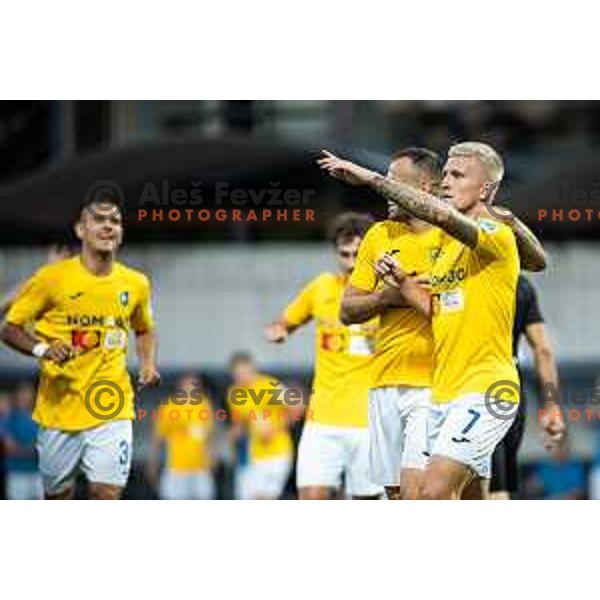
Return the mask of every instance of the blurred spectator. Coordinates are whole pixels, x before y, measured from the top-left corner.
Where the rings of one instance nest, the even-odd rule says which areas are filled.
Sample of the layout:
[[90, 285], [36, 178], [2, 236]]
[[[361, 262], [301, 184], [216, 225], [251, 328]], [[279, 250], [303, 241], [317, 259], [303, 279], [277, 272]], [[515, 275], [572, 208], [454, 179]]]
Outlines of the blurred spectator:
[[581, 459], [570, 455], [567, 448], [554, 451], [550, 458], [539, 463], [534, 472], [534, 476], [541, 488], [543, 499], [585, 499], [587, 490], [585, 465]]
[[289, 429], [291, 416], [284, 404], [285, 389], [275, 377], [259, 372], [252, 356], [244, 352], [237, 352], [230, 361], [232, 384], [228, 391], [227, 399], [231, 423], [230, 433], [233, 442], [237, 444], [240, 439], [246, 438], [248, 442], [247, 462], [240, 459], [236, 486], [237, 490], [236, 496], [242, 499], [279, 499], [282, 494], [291, 469], [293, 457], [293, 447]]
[[590, 470], [588, 482], [588, 487], [589, 491], [588, 496], [590, 500], [600, 500], [600, 453], [596, 451], [593, 458], [593, 462]]
[[283, 499], [297, 499], [298, 496], [296, 482], [296, 471], [298, 447], [304, 424], [304, 416], [311, 392], [300, 383], [293, 381], [288, 384], [287, 389], [294, 392], [294, 399], [297, 395], [302, 400], [296, 404], [286, 406], [291, 418], [289, 428], [293, 446], [293, 461], [291, 470], [284, 488]]
[[42, 499], [43, 494], [42, 483], [38, 468], [37, 456], [35, 447], [38, 427], [31, 417], [35, 399], [35, 390], [30, 383], [21, 383], [14, 393], [14, 403], [6, 424], [6, 442], [7, 456], [6, 460], [7, 482], [7, 498], [15, 500]]
[[[589, 476], [589, 494], [588, 492], [589, 499], [600, 500], [600, 422], [596, 421], [594, 424], [594, 451]], [[600, 376], [597, 376], [594, 383], [594, 393], [593, 400], [595, 405], [600, 399]]]
[[[159, 410], [156, 423], [151, 466], [152, 477], [155, 482], [160, 479], [160, 498], [165, 499], [188, 499], [206, 500], [215, 498], [215, 486], [212, 472], [213, 460], [213, 437], [215, 426], [213, 407], [200, 375], [190, 373], [177, 380], [175, 388]], [[160, 455], [165, 457], [165, 465], [159, 478]]]
[[6, 499], [6, 447], [8, 435], [7, 432], [8, 419], [11, 411], [11, 407], [10, 396], [4, 392], [0, 392], [0, 499]]

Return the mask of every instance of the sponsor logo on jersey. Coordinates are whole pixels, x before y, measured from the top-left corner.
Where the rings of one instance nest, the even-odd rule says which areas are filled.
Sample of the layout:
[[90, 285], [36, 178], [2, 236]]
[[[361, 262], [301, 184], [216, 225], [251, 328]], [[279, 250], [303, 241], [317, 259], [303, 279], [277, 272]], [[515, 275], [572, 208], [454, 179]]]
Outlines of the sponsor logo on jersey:
[[121, 317], [117, 317], [109, 316], [105, 317], [100, 315], [91, 315], [71, 314], [66, 316], [67, 325], [74, 327], [115, 327], [126, 328], [126, 321]]
[[75, 349], [84, 350], [89, 350], [100, 346], [101, 334], [100, 330], [73, 330], [71, 334], [71, 344]]
[[448, 284], [449, 285], [457, 281], [463, 281], [466, 276], [466, 268], [461, 267], [457, 269], [452, 269], [443, 275], [439, 276], [435, 275], [431, 277], [431, 286], [440, 286], [444, 284]]
[[344, 335], [340, 333], [334, 332], [322, 332], [320, 338], [320, 347], [324, 350], [334, 352], [343, 352], [346, 346]]

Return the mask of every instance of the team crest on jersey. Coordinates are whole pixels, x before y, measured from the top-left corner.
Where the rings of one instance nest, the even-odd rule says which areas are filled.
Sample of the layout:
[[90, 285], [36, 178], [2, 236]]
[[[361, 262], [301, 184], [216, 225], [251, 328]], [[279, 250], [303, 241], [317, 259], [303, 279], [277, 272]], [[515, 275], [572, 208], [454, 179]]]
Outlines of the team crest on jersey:
[[432, 260], [436, 260], [441, 254], [441, 247], [433, 247], [435, 248], [431, 248], [430, 255], [431, 253], [431, 258]]
[[491, 221], [487, 220], [480, 220], [479, 223], [479, 227], [483, 230], [487, 232], [492, 233], [496, 231], [497, 229], [497, 225]]
[[129, 301], [129, 293], [128, 291], [124, 291], [120, 293], [120, 301], [121, 305], [125, 307], [128, 305]]

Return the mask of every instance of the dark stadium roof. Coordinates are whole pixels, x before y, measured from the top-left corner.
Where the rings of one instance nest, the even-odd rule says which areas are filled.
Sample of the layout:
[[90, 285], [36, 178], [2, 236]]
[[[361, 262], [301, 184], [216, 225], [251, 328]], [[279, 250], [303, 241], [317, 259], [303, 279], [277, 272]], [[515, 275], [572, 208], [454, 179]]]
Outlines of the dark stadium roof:
[[573, 238], [600, 239], [600, 155], [596, 158], [561, 170], [541, 178], [532, 178], [532, 182], [516, 187], [508, 204], [529, 224], [546, 238], [562, 239]]
[[[318, 203], [324, 214], [339, 209], [340, 202], [331, 203], [328, 197], [353, 196], [353, 190], [346, 190], [322, 174], [314, 163], [320, 149], [297, 148], [231, 136], [226, 139], [194, 139], [148, 144], [86, 155], [70, 162], [34, 172], [26, 179], [0, 187], [0, 222], [3, 243], [36, 243], [54, 238], [73, 222], [89, 188], [104, 180], [116, 183], [125, 197], [128, 241], [176, 240], [205, 238], [212, 239], [239, 237], [231, 234], [232, 225], [228, 223], [192, 224], [168, 222], [156, 223], [138, 220], [136, 213], [145, 189], [151, 184], [162, 197], [164, 186], [170, 191], [179, 188], [189, 193], [195, 188], [202, 190], [202, 208], [216, 209], [215, 192], [217, 182], [227, 183], [230, 189], [315, 189], [312, 202]], [[250, 201], [246, 207], [233, 205], [226, 199], [221, 206], [225, 208], [255, 209]], [[321, 224], [300, 224], [321, 234]], [[275, 238], [285, 238], [285, 228], [277, 227]], [[145, 207], [155, 208], [155, 204], [145, 203]], [[267, 232], [263, 232], [264, 239], [272, 236]], [[315, 198], [323, 196], [323, 203]], [[316, 236], [308, 232], [304, 237]], [[261, 227], [267, 231], [270, 225]], [[363, 191], [360, 196], [368, 198]], [[384, 203], [378, 202], [383, 210]]]
[[[67, 163], [37, 171], [26, 179], [0, 187], [0, 223], [3, 244], [46, 242], [68, 228], [91, 185], [106, 180], [117, 183], [125, 197], [128, 226], [127, 240], [140, 242], [166, 240], [235, 239], [240, 237], [231, 223], [188, 223], [139, 221], [137, 210], [146, 185], [151, 184], [162, 196], [163, 184], [170, 190], [180, 188], [189, 193], [200, 181], [203, 201], [199, 208], [216, 209], [215, 184], [224, 181], [233, 189], [315, 189], [310, 206], [320, 211], [320, 222], [274, 227], [269, 224], [255, 224], [252, 239], [316, 238], [322, 235], [324, 218], [344, 208], [370, 210], [382, 216], [386, 204], [371, 193], [341, 185], [324, 176], [314, 164], [319, 148], [283, 146], [273, 142], [244, 138], [196, 138], [142, 145], [86, 155]], [[546, 178], [539, 178], [512, 191], [507, 203], [546, 239], [573, 237], [597, 238], [600, 224], [600, 180], [596, 177], [600, 170], [600, 158]], [[344, 153], [382, 169], [386, 165], [383, 157], [343, 148]], [[594, 209], [594, 220], [568, 220], [567, 209]], [[564, 213], [562, 221], [551, 218], [552, 209], [562, 209]], [[540, 221], [538, 209], [548, 210], [548, 217]], [[222, 208], [237, 208], [232, 204], [224, 203]], [[241, 210], [254, 208], [249, 201]]]

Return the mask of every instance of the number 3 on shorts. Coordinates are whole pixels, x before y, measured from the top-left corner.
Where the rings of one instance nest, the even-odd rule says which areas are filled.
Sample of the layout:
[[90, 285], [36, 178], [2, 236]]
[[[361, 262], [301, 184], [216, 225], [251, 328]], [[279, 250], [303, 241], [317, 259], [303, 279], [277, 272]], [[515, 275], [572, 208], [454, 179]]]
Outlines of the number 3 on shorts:
[[120, 465], [125, 469], [127, 468], [129, 461], [129, 443], [125, 440], [121, 440], [119, 444], [119, 455], [118, 460]]

